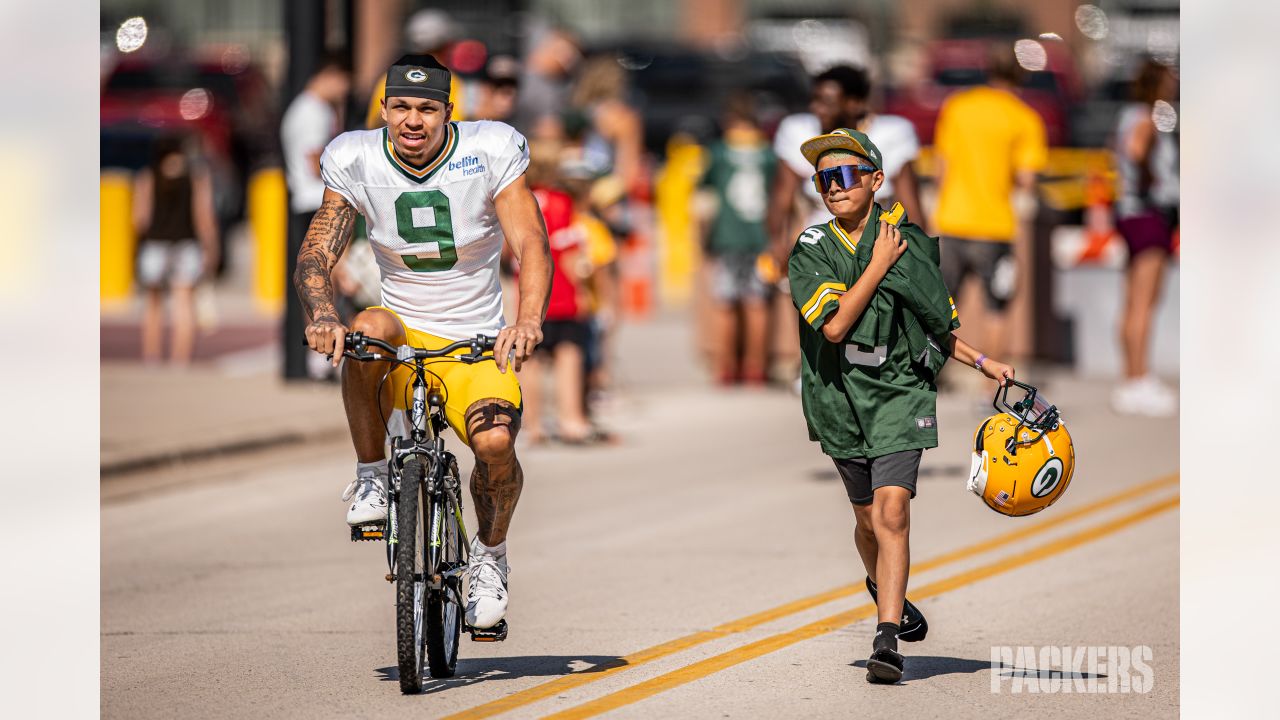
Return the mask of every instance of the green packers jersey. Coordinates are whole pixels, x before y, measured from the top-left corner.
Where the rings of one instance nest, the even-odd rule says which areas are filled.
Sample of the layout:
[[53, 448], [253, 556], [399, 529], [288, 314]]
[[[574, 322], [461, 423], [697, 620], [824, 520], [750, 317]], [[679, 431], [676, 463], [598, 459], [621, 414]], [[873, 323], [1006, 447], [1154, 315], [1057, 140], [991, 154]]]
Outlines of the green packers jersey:
[[768, 192], [776, 164], [776, 158], [769, 145], [763, 142], [747, 144], [716, 142], [709, 149], [709, 162], [701, 184], [713, 190], [718, 199], [718, 211], [710, 229], [708, 249], [712, 255], [755, 255], [763, 251], [768, 242], [764, 222], [768, 201]]
[[[872, 458], [904, 450], [937, 447], [936, 388], [929, 373], [907, 340], [908, 316], [912, 316], [905, 299], [880, 287], [876, 301], [889, 307], [882, 310], [879, 345], [861, 344], [852, 340], [853, 331], [840, 343], [831, 343], [820, 331], [825, 320], [837, 311], [840, 297], [855, 283], [865, 265], [854, 258], [860, 244], [867, 243], [864, 252], [874, 244], [880, 210], [877, 205], [860, 239], [849, 236], [835, 220], [806, 229], [799, 237], [789, 259], [788, 269], [792, 298], [801, 315], [800, 338], [802, 353], [802, 404], [811, 439], [820, 442], [824, 454], [841, 459], [863, 457]], [[924, 236], [916, 226], [903, 223], [903, 234]], [[943, 287], [943, 302], [950, 303]]]

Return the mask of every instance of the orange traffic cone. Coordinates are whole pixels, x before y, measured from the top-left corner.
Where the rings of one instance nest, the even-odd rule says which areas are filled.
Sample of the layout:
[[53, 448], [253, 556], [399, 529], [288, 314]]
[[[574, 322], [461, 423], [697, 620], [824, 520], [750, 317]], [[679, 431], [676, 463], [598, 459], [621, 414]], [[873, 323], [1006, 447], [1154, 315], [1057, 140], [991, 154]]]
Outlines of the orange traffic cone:
[[625, 314], [633, 318], [646, 318], [652, 309], [653, 299], [652, 265], [653, 257], [650, 247], [642, 233], [637, 232], [629, 236], [620, 250], [619, 267], [619, 279], [622, 309]]
[[1078, 263], [1100, 262], [1104, 259], [1111, 244], [1119, 238], [1114, 225], [1110, 208], [1112, 200], [1112, 190], [1100, 173], [1091, 171], [1086, 181], [1084, 218], [1085, 236], [1084, 246], [1077, 259]]

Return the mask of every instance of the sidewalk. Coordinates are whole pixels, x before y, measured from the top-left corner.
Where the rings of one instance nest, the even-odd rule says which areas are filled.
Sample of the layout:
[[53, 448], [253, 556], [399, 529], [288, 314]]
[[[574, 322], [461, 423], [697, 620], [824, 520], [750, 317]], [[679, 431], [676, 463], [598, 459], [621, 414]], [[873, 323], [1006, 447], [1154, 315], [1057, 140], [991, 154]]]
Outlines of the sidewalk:
[[101, 307], [101, 429], [100, 470], [104, 477], [218, 455], [324, 439], [349, 442], [338, 386], [279, 380], [281, 320], [278, 313], [266, 312], [252, 298], [249, 247], [242, 228], [237, 228], [229, 241], [228, 273], [212, 287], [213, 327], [202, 329], [196, 344], [195, 361], [190, 368], [147, 367], [140, 363], [140, 324], [142, 304], [138, 295]]
[[[101, 366], [101, 472], [104, 478], [172, 463], [319, 440], [347, 443], [347, 426], [337, 385], [306, 382], [287, 383], [279, 378], [279, 343], [274, 337], [255, 349], [229, 352], [181, 370], [163, 367], [151, 368], [136, 362], [104, 360]], [[633, 394], [701, 385], [705, 382], [691, 342], [689, 329], [679, 314], [625, 325], [617, 340], [617, 376], [624, 393]]]
[[330, 439], [346, 443], [346, 425], [338, 386], [306, 383], [287, 384], [265, 369], [250, 374], [232, 373], [220, 365], [199, 365], [183, 370], [145, 367], [139, 364], [103, 363], [101, 370], [101, 473], [104, 477], [170, 463], [292, 443]]

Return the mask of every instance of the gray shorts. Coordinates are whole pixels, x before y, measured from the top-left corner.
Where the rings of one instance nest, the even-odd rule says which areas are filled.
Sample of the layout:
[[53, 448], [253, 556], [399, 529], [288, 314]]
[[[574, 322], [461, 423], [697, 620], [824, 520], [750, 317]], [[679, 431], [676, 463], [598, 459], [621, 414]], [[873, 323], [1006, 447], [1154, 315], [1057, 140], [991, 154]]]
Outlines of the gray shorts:
[[768, 288], [756, 269], [757, 257], [753, 255], [728, 255], [711, 258], [711, 270], [712, 296], [717, 302], [730, 303], [748, 300], [763, 300], [767, 295]]
[[140, 244], [137, 255], [137, 281], [143, 288], [184, 287], [194, 287], [200, 278], [203, 267], [203, 254], [197, 239], [175, 241], [143, 240]]
[[942, 237], [940, 243], [941, 269], [944, 282], [953, 296], [959, 296], [963, 282], [969, 274], [976, 274], [982, 283], [988, 309], [994, 312], [1003, 312], [1012, 298], [1016, 288], [1016, 263], [1012, 252], [1014, 243], [950, 237]]
[[923, 450], [918, 449], [897, 452], [874, 458], [833, 459], [843, 482], [850, 502], [856, 505], [866, 505], [871, 504], [875, 490], [881, 487], [896, 486], [908, 489], [913, 499], [916, 495], [917, 478]]

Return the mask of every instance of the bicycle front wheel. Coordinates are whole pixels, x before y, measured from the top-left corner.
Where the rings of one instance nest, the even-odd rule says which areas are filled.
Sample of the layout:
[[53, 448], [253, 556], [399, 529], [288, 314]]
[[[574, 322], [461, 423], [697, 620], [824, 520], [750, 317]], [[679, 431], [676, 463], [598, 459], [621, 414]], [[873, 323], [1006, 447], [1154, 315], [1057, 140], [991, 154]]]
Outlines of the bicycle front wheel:
[[424, 574], [425, 556], [426, 515], [424, 511], [427, 500], [422, 490], [425, 473], [421, 460], [415, 456], [405, 462], [401, 474], [395, 527], [397, 656], [401, 692], [409, 694], [421, 692], [423, 687], [424, 633], [424, 607], [426, 595], [426, 586]]
[[[426, 629], [427, 655], [430, 673], [433, 678], [452, 677], [455, 673], [462, 619], [462, 562], [461, 532], [457, 516], [460, 512], [452, 491], [445, 490], [438, 493], [431, 507], [432, 529], [430, 537], [433, 548], [437, 548], [435, 570], [443, 579], [441, 588], [428, 594], [426, 606]], [[452, 474], [455, 481], [451, 486], [457, 487], [457, 465], [451, 462], [446, 471]]]

